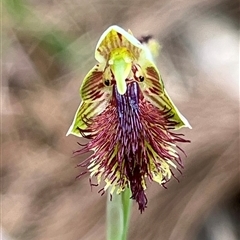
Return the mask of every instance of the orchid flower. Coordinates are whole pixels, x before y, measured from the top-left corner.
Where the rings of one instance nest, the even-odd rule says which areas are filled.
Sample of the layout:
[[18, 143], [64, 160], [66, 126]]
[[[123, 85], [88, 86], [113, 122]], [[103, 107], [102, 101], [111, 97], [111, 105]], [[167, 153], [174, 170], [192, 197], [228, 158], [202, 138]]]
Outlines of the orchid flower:
[[117, 26], [110, 26], [103, 34], [98, 41], [95, 52], [97, 63], [88, 73], [84, 79], [80, 91], [82, 101], [76, 113], [72, 124], [67, 134], [88, 138], [89, 142], [75, 153], [80, 154], [93, 152], [88, 158], [78, 165], [85, 167], [91, 178], [95, 177], [98, 185], [103, 181], [105, 185], [101, 192], [104, 193], [108, 188], [111, 194], [124, 192], [128, 187], [131, 191], [131, 196], [138, 204], [141, 212], [146, 208], [147, 204], [146, 190], [148, 182], [154, 181], [163, 186], [174, 174], [173, 170], [183, 168], [183, 163], [178, 152], [177, 142], [190, 142], [183, 138], [181, 134], [177, 134], [173, 131], [183, 127], [191, 127], [186, 119], [175, 106], [167, 93], [159, 72], [154, 62], [149, 48], [136, 39], [129, 30], [128, 32]]

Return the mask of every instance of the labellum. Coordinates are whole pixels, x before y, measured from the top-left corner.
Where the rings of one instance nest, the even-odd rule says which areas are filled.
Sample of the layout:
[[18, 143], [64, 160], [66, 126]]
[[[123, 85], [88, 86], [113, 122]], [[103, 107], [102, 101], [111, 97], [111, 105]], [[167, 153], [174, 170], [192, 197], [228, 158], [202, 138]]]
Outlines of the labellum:
[[67, 134], [88, 138], [89, 142], [74, 153], [81, 154], [88, 152], [93, 152], [91, 156], [78, 165], [85, 167], [91, 178], [95, 176], [99, 185], [103, 180], [106, 184], [100, 192], [104, 193], [109, 187], [112, 195], [115, 191], [118, 195], [127, 188], [131, 189], [133, 199], [137, 201], [141, 212], [147, 207], [147, 198], [145, 192], [148, 182], [154, 181], [163, 186], [174, 175], [173, 170], [184, 167], [178, 150], [177, 142], [189, 142], [180, 135], [173, 132], [182, 127], [187, 127], [191, 128], [188, 122], [174, 105], [167, 93], [158, 70], [153, 61], [149, 48], [134, 37], [131, 32], [127, 32], [118, 26], [111, 26], [102, 35], [96, 47], [95, 57], [98, 62], [89, 72], [84, 79], [80, 91], [82, 101], [77, 111], [72, 124]]

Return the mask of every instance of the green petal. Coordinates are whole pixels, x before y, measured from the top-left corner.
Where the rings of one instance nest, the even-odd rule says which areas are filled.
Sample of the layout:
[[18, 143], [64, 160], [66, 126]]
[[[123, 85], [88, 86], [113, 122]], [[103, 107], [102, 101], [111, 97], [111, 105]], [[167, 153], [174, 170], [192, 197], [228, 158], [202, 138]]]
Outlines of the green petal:
[[84, 119], [89, 119], [99, 114], [105, 109], [106, 105], [106, 101], [102, 100], [103, 101], [89, 102], [82, 102], [78, 108], [71, 126], [70, 127], [66, 135], [72, 134], [76, 136], [81, 137], [82, 136], [79, 131], [78, 128], [82, 129], [86, 129], [87, 127], [87, 126]]
[[174, 129], [178, 129], [182, 127], [186, 127], [191, 128], [190, 124], [189, 123], [186, 118], [182, 115], [174, 104], [167, 93], [164, 87], [164, 85], [159, 73], [155, 65], [149, 60], [145, 59], [144, 61], [144, 65], [140, 65], [142, 66], [142, 70], [145, 76], [145, 81], [142, 83], [140, 85], [142, 89], [145, 98], [155, 106], [161, 109], [164, 109], [169, 110], [172, 115], [173, 115], [172, 120], [173, 120], [178, 123]]
[[108, 99], [109, 98], [111, 93], [111, 89], [107, 88], [104, 84], [104, 80], [106, 77], [106, 73], [104, 73], [103, 68], [104, 70], [104, 66], [97, 64], [91, 69], [85, 77], [82, 84], [80, 88], [80, 95], [82, 99], [82, 101], [91, 102], [96, 101], [100, 101], [104, 99]]
[[82, 136], [79, 132], [78, 128], [85, 129], [87, 128], [86, 119], [90, 119], [95, 116], [101, 113], [105, 109], [108, 104], [109, 100], [111, 96], [111, 88], [107, 88], [103, 83], [104, 79], [104, 74], [100, 65], [95, 65], [89, 72], [84, 79], [80, 89], [80, 95], [82, 99], [82, 102], [78, 108], [74, 118], [73, 122], [68, 131], [66, 135], [72, 134], [78, 136]]

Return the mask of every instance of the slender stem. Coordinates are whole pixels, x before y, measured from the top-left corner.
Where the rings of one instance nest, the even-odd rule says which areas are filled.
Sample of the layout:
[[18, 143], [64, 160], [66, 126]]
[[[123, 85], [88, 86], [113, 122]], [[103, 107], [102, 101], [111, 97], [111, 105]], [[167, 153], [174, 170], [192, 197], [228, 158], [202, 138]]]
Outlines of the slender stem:
[[124, 216], [124, 224], [123, 235], [122, 240], [127, 240], [127, 236], [129, 227], [130, 217], [131, 208], [132, 204], [132, 200], [130, 199], [131, 195], [131, 192], [129, 188], [127, 188], [122, 194], [122, 200]]
[[122, 240], [123, 231], [124, 227], [123, 220], [124, 222], [124, 216], [122, 202], [122, 197], [121, 195], [113, 194], [112, 199], [110, 199], [110, 194], [108, 194], [107, 205], [107, 240]]
[[129, 226], [129, 222], [131, 206], [131, 201], [130, 197], [131, 195], [131, 191], [127, 188], [124, 192], [118, 195], [117, 194], [113, 194], [112, 199], [110, 199], [110, 194], [108, 194], [107, 205], [107, 240], [127, 240], [127, 235]]

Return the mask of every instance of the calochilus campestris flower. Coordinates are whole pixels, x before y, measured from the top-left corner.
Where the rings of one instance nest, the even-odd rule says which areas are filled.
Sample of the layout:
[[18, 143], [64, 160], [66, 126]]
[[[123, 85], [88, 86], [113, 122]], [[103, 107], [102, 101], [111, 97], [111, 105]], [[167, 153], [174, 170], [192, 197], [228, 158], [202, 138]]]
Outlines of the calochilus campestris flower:
[[147, 184], [147, 180], [156, 182], [163, 186], [174, 175], [172, 170], [183, 166], [181, 158], [177, 151], [177, 142], [189, 142], [182, 138], [182, 134], [177, 134], [172, 131], [184, 127], [190, 127], [188, 122], [172, 102], [166, 91], [161, 77], [148, 48], [134, 37], [131, 32], [127, 32], [118, 26], [110, 26], [103, 34], [97, 44], [95, 52], [95, 57], [98, 63], [90, 70], [84, 79], [80, 91], [82, 101], [77, 111], [72, 124], [67, 134], [88, 138], [89, 142], [76, 152], [80, 154], [92, 151], [92, 155], [78, 165], [86, 168], [86, 172], [90, 172], [90, 178], [95, 176], [99, 185], [102, 179], [106, 184], [102, 190], [103, 194], [110, 187], [110, 193], [115, 192], [119, 194], [127, 188], [131, 189], [133, 199], [137, 201], [141, 212], [145, 209], [147, 202], [145, 191]]

